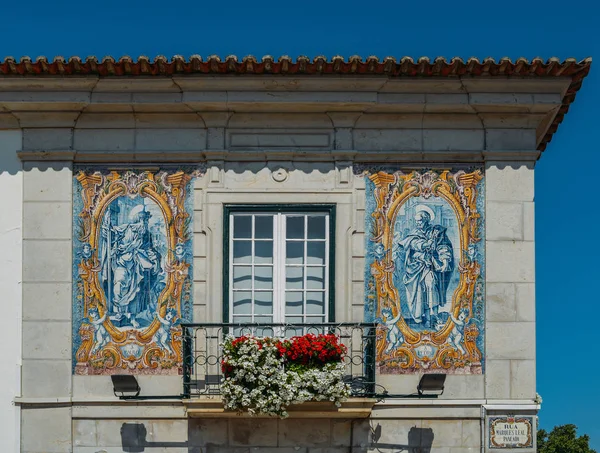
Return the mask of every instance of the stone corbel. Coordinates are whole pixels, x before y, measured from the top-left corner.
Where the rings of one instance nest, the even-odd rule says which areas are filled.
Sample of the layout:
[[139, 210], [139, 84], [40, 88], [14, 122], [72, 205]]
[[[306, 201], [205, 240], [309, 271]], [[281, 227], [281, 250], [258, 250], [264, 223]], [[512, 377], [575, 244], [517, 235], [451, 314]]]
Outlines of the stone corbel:
[[340, 150], [353, 149], [354, 146], [353, 141], [353, 128], [357, 121], [363, 113], [361, 112], [328, 112], [327, 114], [333, 123], [334, 131], [334, 150]]
[[226, 149], [225, 130], [229, 120], [233, 113], [234, 112], [206, 112], [204, 113], [198, 113], [204, 122], [207, 128], [207, 137], [206, 150], [221, 150]]
[[353, 160], [340, 160], [336, 159], [335, 163], [336, 169], [336, 187], [343, 188], [347, 188], [352, 186], [353, 168]]
[[209, 152], [211, 151], [205, 152], [207, 163], [206, 162], [207, 169], [206, 173], [208, 180], [209, 187], [224, 187], [224, 157], [226, 152], [222, 150], [221, 151]]

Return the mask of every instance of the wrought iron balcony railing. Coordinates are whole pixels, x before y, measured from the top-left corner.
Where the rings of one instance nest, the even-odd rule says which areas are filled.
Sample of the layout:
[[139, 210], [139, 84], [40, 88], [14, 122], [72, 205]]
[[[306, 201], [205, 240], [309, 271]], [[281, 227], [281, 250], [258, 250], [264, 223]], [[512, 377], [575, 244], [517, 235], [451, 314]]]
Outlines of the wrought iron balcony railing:
[[342, 357], [346, 368], [345, 379], [351, 386], [351, 397], [370, 397], [375, 395], [375, 369], [376, 325], [368, 323], [331, 323], [309, 324], [212, 324], [183, 324], [183, 396], [187, 398], [221, 394], [220, 386], [223, 378], [221, 369], [222, 353], [222, 345], [226, 336], [230, 334], [236, 337], [244, 335], [267, 337], [288, 338], [309, 333], [318, 334], [335, 334], [340, 342], [346, 346], [348, 352]]

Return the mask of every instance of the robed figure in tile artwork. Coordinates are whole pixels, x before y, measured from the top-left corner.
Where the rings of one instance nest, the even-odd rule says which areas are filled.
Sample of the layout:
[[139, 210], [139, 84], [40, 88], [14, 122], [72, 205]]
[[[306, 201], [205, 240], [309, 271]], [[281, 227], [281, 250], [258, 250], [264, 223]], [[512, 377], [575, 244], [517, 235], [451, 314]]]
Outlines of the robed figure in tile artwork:
[[111, 322], [118, 326], [131, 326], [135, 328], [149, 324], [155, 311], [158, 292], [165, 286], [160, 284], [161, 264], [161, 257], [153, 242], [152, 235], [148, 224], [151, 214], [145, 210], [135, 210], [130, 215], [132, 222], [119, 225], [110, 225], [107, 215], [102, 226], [102, 276], [105, 287], [108, 291], [107, 296]]
[[431, 221], [432, 217], [428, 210], [422, 209], [415, 214], [415, 229], [408, 233], [406, 237], [397, 242], [397, 246], [395, 251], [396, 259], [401, 260], [400, 264], [403, 271], [402, 279], [406, 290], [406, 303], [409, 313], [403, 314], [405, 318], [423, 326], [432, 327], [436, 325], [439, 308], [446, 304], [448, 288], [454, 267], [453, 248], [446, 232], [446, 228], [440, 225], [432, 225]]

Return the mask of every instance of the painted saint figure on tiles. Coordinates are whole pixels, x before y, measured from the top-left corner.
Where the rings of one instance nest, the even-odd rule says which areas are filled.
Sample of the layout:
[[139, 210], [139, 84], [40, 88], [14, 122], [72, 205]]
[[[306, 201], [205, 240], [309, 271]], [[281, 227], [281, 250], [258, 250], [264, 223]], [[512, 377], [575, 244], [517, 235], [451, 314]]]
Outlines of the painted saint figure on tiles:
[[104, 217], [101, 229], [101, 277], [108, 303], [109, 317], [114, 325], [120, 327], [131, 326], [135, 328], [147, 326], [153, 319], [159, 294], [164, 287], [164, 274], [161, 264], [161, 254], [154, 241], [150, 225], [152, 213], [146, 210], [144, 204], [138, 204], [128, 211], [129, 222], [114, 226], [109, 209]]
[[196, 167], [170, 167], [154, 169], [110, 169], [102, 167], [79, 167], [74, 171], [73, 190], [78, 196], [73, 198], [74, 229], [73, 258], [77, 264], [73, 266], [73, 355], [74, 373], [80, 375], [103, 375], [128, 373], [176, 375], [182, 367], [182, 322], [192, 321], [192, 245], [193, 179], [203, 173]]
[[404, 374], [428, 372], [438, 372], [452, 374], [483, 374], [483, 367], [485, 295], [484, 206], [485, 181], [482, 168], [473, 169], [405, 171], [366, 170], [368, 177], [366, 187], [369, 236], [366, 249], [365, 290], [365, 320], [377, 322], [377, 362], [380, 374]]
[[405, 287], [407, 311], [403, 316], [418, 324], [432, 328], [436, 325], [439, 308], [445, 305], [447, 300], [447, 292], [454, 267], [453, 248], [444, 226], [432, 224], [433, 211], [426, 206], [420, 205], [415, 215], [415, 228], [395, 244], [395, 258], [403, 270], [402, 281]]

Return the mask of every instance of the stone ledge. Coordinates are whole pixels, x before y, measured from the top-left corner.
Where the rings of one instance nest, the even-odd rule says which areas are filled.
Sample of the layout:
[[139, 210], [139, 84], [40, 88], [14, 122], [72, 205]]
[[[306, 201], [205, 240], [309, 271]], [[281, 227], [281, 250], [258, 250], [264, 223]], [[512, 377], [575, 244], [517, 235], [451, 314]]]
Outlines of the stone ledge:
[[480, 164], [487, 161], [507, 164], [512, 163], [533, 164], [539, 157], [541, 152], [530, 150], [489, 151], [483, 150], [472, 150], [468, 151], [460, 149], [448, 151], [400, 150], [365, 150], [361, 151], [349, 150], [312, 149], [308, 153], [306, 148], [272, 149], [241, 149], [233, 148], [229, 150], [219, 150], [215, 156], [215, 151], [198, 149], [193, 151], [179, 150], [174, 151], [160, 150], [145, 150], [135, 149], [118, 151], [110, 150], [79, 151], [73, 150], [21, 150], [16, 153], [21, 162], [60, 161], [82, 163], [145, 163], [149, 162], [172, 163], [187, 163], [213, 161], [217, 156], [219, 161], [236, 162], [257, 162], [272, 161], [301, 162], [335, 162], [342, 159], [350, 163], [390, 163], [408, 165], [423, 165], [437, 163], [448, 165], [463, 164]]
[[47, 150], [25, 151], [21, 150], [16, 152], [18, 157], [21, 161], [73, 161], [75, 157], [75, 152], [71, 150]]
[[[289, 406], [287, 410], [290, 418], [342, 418], [346, 419], [353, 418], [367, 418], [371, 415], [372, 409], [377, 400], [369, 398], [350, 398], [342, 403], [341, 407], [336, 407], [333, 403], [327, 402], [308, 402]], [[267, 415], [251, 415], [246, 412], [239, 413], [234, 411], [225, 410], [223, 404], [221, 397], [205, 398], [194, 398], [187, 400], [183, 400], [189, 418], [233, 418], [237, 417], [268, 418], [273, 418]]]

